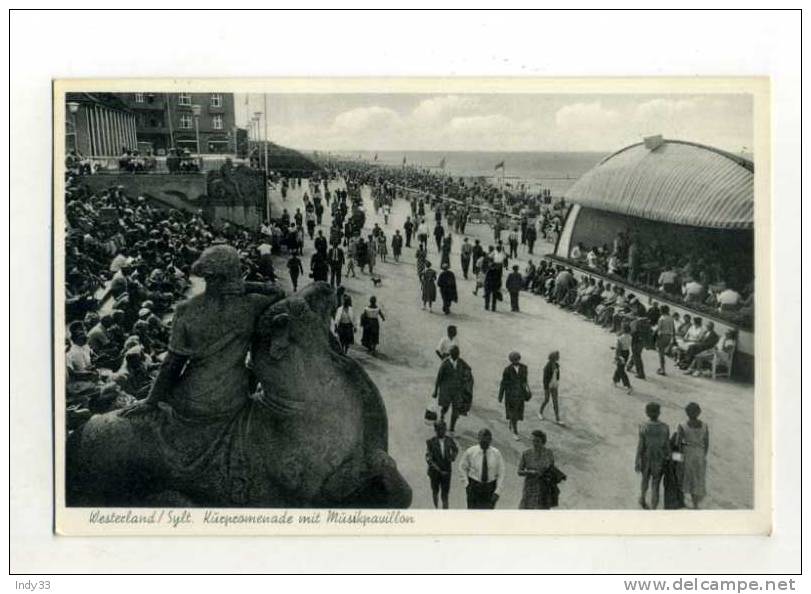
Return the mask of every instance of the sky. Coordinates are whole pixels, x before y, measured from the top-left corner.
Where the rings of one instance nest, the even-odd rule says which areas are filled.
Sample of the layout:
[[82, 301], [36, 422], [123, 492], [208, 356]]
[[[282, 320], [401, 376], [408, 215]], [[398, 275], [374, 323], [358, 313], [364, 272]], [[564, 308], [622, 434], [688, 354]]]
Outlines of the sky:
[[[366, 94], [268, 94], [270, 140], [279, 144], [302, 150], [341, 151], [363, 150], [508, 151], [587, 151], [612, 152], [650, 135], [661, 134], [666, 138], [692, 141], [717, 147], [734, 153], [751, 152], [753, 140], [753, 102], [750, 95], [736, 94], [675, 95], [583, 94]], [[244, 126], [248, 115], [263, 109], [263, 95], [235, 94], [237, 125]]]

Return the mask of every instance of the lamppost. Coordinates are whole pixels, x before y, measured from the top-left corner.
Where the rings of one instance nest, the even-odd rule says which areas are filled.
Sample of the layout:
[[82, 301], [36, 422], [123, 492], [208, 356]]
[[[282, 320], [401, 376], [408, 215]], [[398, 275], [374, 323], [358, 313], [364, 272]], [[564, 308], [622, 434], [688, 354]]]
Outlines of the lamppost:
[[70, 113], [72, 122], [73, 130], [73, 149], [79, 152], [78, 144], [77, 123], [77, 113], [79, 109], [80, 105], [78, 102], [67, 102], [67, 106]]
[[192, 106], [192, 111], [194, 119], [195, 127], [197, 155], [197, 158], [200, 169], [202, 170], [202, 160], [200, 154], [200, 147], [199, 124], [199, 120], [201, 113], [201, 106], [196, 104]]
[[[257, 139], [258, 143], [263, 142], [263, 136], [261, 130], [262, 112], [256, 111], [254, 114], [254, 119], [256, 123]], [[261, 153], [261, 151], [257, 151], [257, 158], [258, 160]], [[261, 144], [257, 144], [258, 147], [261, 147]]]

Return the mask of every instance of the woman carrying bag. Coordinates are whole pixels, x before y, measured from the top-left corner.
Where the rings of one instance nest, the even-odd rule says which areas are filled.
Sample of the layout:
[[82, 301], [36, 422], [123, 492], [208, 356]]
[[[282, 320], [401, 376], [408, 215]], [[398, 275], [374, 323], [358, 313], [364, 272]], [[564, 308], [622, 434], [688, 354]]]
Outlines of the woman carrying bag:
[[503, 372], [499, 390], [498, 399], [499, 403], [504, 402], [506, 417], [515, 440], [520, 440], [518, 429], [518, 422], [523, 420], [524, 405], [531, 397], [531, 392], [528, 386], [528, 370], [526, 365], [520, 363], [521, 355], [514, 351], [509, 354], [510, 365], [505, 368]]

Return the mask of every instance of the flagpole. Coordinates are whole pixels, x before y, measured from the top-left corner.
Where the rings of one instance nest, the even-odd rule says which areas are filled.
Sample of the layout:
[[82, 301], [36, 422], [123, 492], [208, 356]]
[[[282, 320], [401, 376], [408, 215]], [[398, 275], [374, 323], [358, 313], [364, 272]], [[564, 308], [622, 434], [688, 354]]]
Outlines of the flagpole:
[[502, 190], [502, 208], [505, 208], [505, 178], [506, 166], [504, 162], [502, 164], [502, 184], [501, 182]]
[[252, 127], [250, 119], [250, 115], [249, 102], [250, 94], [246, 92], [245, 99], [245, 105], [247, 136], [248, 137], [247, 150], [249, 158], [250, 158], [252, 134]]
[[264, 93], [264, 138], [264, 157], [265, 171], [266, 179], [269, 174], [268, 153], [268, 121], [269, 115], [267, 93]]

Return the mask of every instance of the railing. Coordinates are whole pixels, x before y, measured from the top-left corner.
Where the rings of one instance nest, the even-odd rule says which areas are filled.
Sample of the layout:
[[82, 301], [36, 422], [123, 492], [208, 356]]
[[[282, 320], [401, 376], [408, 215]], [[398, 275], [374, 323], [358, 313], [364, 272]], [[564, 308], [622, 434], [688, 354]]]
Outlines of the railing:
[[[229, 158], [234, 166], [241, 165], [249, 165], [249, 159], [236, 158], [229, 155], [210, 154], [197, 157], [191, 157], [191, 161], [198, 163], [201, 172], [213, 171], [219, 170]], [[124, 172], [119, 165], [119, 157], [100, 156], [102, 157], [88, 157], [85, 160], [93, 164], [94, 174], [119, 174]], [[154, 167], [148, 170], [138, 171], [137, 174], [166, 174], [170, 173], [167, 166], [165, 156], [158, 156], [154, 158]]]

